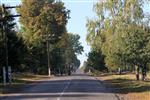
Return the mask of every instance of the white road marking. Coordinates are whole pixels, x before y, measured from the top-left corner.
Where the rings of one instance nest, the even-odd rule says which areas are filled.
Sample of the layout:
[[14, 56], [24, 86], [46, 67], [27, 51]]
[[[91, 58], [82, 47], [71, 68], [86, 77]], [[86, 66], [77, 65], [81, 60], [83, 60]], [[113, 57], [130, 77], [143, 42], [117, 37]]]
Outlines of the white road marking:
[[64, 94], [64, 93], [68, 88], [71, 83], [71, 78], [70, 80], [65, 87], [58, 98], [56, 99], [59, 100], [60, 100], [60, 99]]

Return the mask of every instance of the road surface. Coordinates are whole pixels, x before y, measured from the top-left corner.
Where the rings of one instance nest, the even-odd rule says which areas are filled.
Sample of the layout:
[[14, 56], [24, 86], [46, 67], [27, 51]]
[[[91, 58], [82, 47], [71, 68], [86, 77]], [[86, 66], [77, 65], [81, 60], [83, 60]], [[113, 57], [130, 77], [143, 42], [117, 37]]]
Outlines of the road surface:
[[118, 100], [116, 96], [101, 84], [98, 80], [93, 77], [83, 74], [76, 74], [71, 76], [58, 77], [48, 80], [43, 81], [39, 83], [33, 84], [25, 88], [24, 89], [24, 90], [14, 93], [6, 94], [8, 95], [1, 100]]

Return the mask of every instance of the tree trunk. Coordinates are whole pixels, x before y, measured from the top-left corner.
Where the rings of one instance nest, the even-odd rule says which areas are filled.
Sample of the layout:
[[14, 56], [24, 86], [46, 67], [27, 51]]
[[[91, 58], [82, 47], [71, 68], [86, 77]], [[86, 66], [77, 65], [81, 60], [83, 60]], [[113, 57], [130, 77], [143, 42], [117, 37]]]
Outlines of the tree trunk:
[[146, 76], [146, 63], [143, 67], [142, 65], [142, 81], [144, 81]]
[[139, 80], [139, 73], [140, 67], [137, 65], [135, 65], [136, 75], [136, 80]]

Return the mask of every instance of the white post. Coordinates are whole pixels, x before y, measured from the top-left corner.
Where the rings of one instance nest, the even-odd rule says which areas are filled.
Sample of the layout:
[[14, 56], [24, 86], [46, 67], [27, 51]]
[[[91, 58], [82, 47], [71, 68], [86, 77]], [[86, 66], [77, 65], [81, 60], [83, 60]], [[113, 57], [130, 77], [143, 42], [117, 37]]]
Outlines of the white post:
[[89, 74], [91, 74], [91, 70], [89, 68]]
[[3, 67], [3, 84], [6, 85], [6, 69], [7, 68]]
[[51, 71], [49, 67], [48, 70], [48, 76], [51, 76]]

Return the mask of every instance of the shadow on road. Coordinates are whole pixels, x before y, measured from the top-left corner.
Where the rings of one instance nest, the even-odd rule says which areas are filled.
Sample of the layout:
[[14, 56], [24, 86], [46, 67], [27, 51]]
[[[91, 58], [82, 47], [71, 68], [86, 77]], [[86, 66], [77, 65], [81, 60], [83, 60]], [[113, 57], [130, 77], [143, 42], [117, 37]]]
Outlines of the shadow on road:
[[[97, 80], [95, 79], [87, 79], [89, 78], [81, 79], [68, 79], [66, 80], [61, 77], [62, 80], [54, 80], [44, 81], [37, 84], [38, 85], [33, 84], [27, 85], [23, 87], [23, 90], [18, 91], [14, 90], [8, 91], [10, 92], [6, 94], [8, 95], [4, 97], [5, 99], [3, 100], [18, 100], [25, 99], [39, 98], [37, 99], [44, 98], [55, 98], [60, 96], [63, 91], [65, 93], [61, 96], [64, 97], [87, 97], [93, 95], [96, 97], [96, 95], [94, 94], [101, 93], [113, 93], [109, 91]], [[80, 74], [71, 76], [72, 77], [76, 76], [78, 77], [82, 76]], [[85, 75], [85, 77], [90, 77], [86, 75]]]
[[103, 85], [99, 85], [101, 84], [96, 80], [84, 79], [72, 79], [74, 80], [63, 80], [47, 81], [43, 81], [43, 82], [36, 85], [26, 85], [22, 88], [24, 88], [24, 90], [16, 91], [17, 90], [12, 90], [8, 92], [9, 94], [14, 93], [12, 94], [17, 93], [61, 93], [66, 86], [66, 84], [67, 84], [71, 81], [71, 84], [68, 85], [68, 89], [64, 92], [76, 92], [91, 93], [102, 93], [109, 92], [104, 90], [106, 90]]

